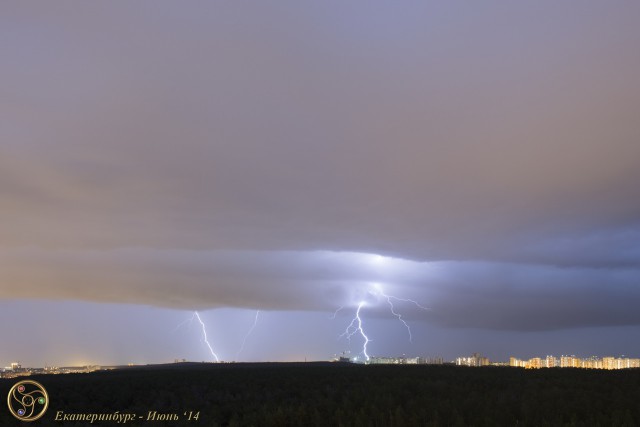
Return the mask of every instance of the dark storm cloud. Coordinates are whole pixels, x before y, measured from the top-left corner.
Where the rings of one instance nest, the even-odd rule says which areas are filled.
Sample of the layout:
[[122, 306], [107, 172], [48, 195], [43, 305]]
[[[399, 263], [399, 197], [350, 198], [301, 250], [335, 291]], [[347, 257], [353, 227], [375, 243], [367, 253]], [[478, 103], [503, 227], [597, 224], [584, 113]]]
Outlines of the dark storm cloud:
[[[338, 3], [200, 4], [190, 8], [159, 2], [123, 5], [67, 2], [39, 5], [11, 2], [2, 5], [0, 36], [3, 41], [0, 146], [1, 294], [6, 298], [39, 296], [183, 307], [241, 307], [318, 310], [349, 303], [372, 282], [381, 281], [421, 298], [432, 310], [411, 316], [452, 326], [528, 329], [639, 323], [632, 309], [640, 276], [640, 124], [636, 117], [640, 104], [640, 32], [637, 28], [640, 6], [630, 2], [563, 4], [552, 2], [518, 5], [505, 2], [406, 4], [367, 3], [362, 9]], [[315, 250], [381, 254], [428, 263], [404, 265], [405, 272], [386, 273], [359, 265], [354, 254], [342, 258]], [[429, 261], [455, 261], [439, 276], [429, 273]]]
[[640, 315], [637, 309], [640, 292], [637, 285], [638, 270], [589, 269], [479, 262], [434, 262], [422, 263], [357, 253], [317, 252], [236, 252], [134, 249], [74, 252], [59, 250], [24, 250], [2, 253], [0, 265], [3, 294], [18, 298], [75, 299], [94, 301], [135, 303], [190, 310], [217, 307], [236, 307], [269, 310], [315, 310], [332, 311], [341, 307], [351, 312], [362, 301], [366, 302], [368, 316], [389, 317], [385, 294], [414, 300], [428, 309], [421, 309], [412, 303], [393, 300], [406, 319], [430, 322], [445, 326], [519, 330], [545, 330], [583, 326], [640, 324]]

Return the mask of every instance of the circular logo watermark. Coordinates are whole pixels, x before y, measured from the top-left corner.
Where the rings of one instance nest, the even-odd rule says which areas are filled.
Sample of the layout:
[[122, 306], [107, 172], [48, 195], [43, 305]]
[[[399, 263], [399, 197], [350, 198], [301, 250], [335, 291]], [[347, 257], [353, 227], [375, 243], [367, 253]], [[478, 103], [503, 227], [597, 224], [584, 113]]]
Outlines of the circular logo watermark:
[[24, 380], [15, 384], [10, 390], [7, 399], [8, 406], [11, 413], [19, 420], [28, 422], [36, 420], [43, 416], [47, 409], [49, 404], [49, 398], [46, 390], [42, 385], [35, 381], [29, 380]]

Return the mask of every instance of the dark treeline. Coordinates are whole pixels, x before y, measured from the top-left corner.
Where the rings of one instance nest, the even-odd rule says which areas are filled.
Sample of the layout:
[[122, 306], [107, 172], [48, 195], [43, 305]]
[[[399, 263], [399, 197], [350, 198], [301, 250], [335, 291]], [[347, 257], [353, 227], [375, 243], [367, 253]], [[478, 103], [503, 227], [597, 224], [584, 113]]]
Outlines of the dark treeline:
[[[266, 364], [181, 364], [81, 374], [32, 376], [49, 390], [51, 404], [46, 414], [35, 426], [86, 426], [87, 422], [55, 421], [56, 412], [113, 414], [117, 411], [146, 417], [150, 411], [179, 414], [181, 421], [154, 421], [138, 420], [125, 425], [182, 426], [378, 426], [382, 427], [407, 426], [640, 426], [640, 369], [612, 371], [569, 369], [468, 368], [451, 366], [389, 365], [370, 366], [326, 363]], [[0, 413], [0, 426], [19, 426], [23, 424], [12, 418], [4, 406]], [[8, 390], [19, 379], [1, 379], [0, 385], [1, 398], [5, 401]], [[184, 411], [201, 412], [198, 421], [186, 422]], [[115, 422], [102, 421], [93, 425], [119, 425]]]

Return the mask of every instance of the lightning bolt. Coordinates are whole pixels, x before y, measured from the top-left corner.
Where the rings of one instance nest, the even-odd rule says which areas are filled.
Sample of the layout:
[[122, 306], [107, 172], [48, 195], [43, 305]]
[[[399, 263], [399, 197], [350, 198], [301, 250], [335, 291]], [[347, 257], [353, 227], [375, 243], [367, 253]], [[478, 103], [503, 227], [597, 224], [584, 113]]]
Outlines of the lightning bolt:
[[341, 306], [336, 310], [335, 311], [332, 316], [329, 317], [330, 320], [335, 320], [336, 317], [339, 311], [340, 312], [344, 307], [345, 306]]
[[260, 311], [261, 310], [257, 310], [255, 316], [253, 325], [251, 327], [245, 336], [242, 342], [242, 344], [239, 350], [236, 355], [236, 359], [238, 359], [238, 357], [243, 350], [247, 339], [251, 333], [252, 333], [255, 328], [257, 324]]
[[201, 325], [203, 334], [204, 341], [208, 347], [211, 354], [215, 359], [216, 362], [219, 362], [219, 359], [217, 355], [214, 351], [211, 345], [208, 340], [207, 335], [206, 328], [204, 323], [200, 317], [199, 313], [195, 310], [193, 317], [192, 315], [192, 320], [195, 316]]
[[186, 319], [178, 324], [172, 331], [173, 334], [175, 332], [186, 323], [189, 322], [189, 327], [193, 321], [195, 317], [195, 314], [190, 317], [191, 318]]
[[356, 311], [355, 316], [345, 330], [339, 337], [339, 339], [346, 335], [348, 341], [350, 342], [351, 337], [357, 333], [358, 333], [362, 336], [364, 340], [362, 353], [365, 357], [368, 362], [369, 356], [367, 352], [367, 346], [370, 340], [365, 333], [362, 326], [362, 320], [360, 316], [360, 312], [365, 303], [364, 301], [360, 302]]
[[407, 322], [403, 319], [401, 314], [395, 311], [395, 308], [392, 299], [398, 301], [412, 303], [419, 308], [424, 310], [428, 310], [427, 308], [421, 305], [415, 301], [410, 299], [406, 299], [400, 298], [390, 295], [385, 294], [382, 290], [378, 290], [379, 295], [385, 298], [390, 307], [391, 312], [399, 321], [403, 323], [403, 324], [407, 330], [409, 336], [409, 340], [412, 344], [412, 335], [410, 327]]

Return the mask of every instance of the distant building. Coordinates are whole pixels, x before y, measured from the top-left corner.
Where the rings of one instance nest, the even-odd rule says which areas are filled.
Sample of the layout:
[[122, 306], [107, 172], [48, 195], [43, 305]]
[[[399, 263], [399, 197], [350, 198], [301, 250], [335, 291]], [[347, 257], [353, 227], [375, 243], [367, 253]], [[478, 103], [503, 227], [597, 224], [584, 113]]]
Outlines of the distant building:
[[559, 366], [565, 368], [570, 367], [580, 367], [579, 359], [572, 355], [573, 356], [567, 356], [563, 355], [560, 359], [561, 361]]
[[608, 356], [601, 359], [594, 356], [583, 359], [573, 356], [568, 356], [564, 355], [559, 358], [552, 356], [548, 356], [544, 359], [538, 358], [533, 358], [526, 361], [521, 360], [514, 357], [510, 357], [509, 367], [520, 367], [533, 369], [559, 367], [564, 368], [606, 369], [609, 370], [619, 369], [640, 368], [640, 359], [631, 359], [626, 357], [616, 358]]
[[602, 359], [603, 369], [611, 370], [616, 369], [617, 369], [616, 359], [613, 357], [603, 357]]
[[458, 357], [456, 360], [456, 365], [461, 366], [479, 367], [482, 366], [489, 366], [490, 362], [488, 358], [482, 356], [478, 353], [473, 353], [472, 357]]
[[514, 367], [525, 367], [525, 362], [512, 356], [510, 359], [509, 366]]
[[367, 364], [417, 364], [421, 365], [428, 364], [443, 364], [443, 359], [440, 357], [431, 358], [419, 357], [404, 357], [406, 356], [399, 357], [377, 356], [373, 356], [369, 358]]
[[402, 358], [392, 357], [386, 357], [374, 356], [369, 358], [368, 363], [371, 364], [401, 364], [400, 359]]
[[544, 367], [548, 368], [552, 368], [557, 366], [557, 358], [553, 356], [549, 355], [547, 355], [544, 362]]
[[542, 359], [538, 357], [537, 357], [529, 360], [529, 363], [527, 367], [533, 369], [538, 369], [542, 368]]

